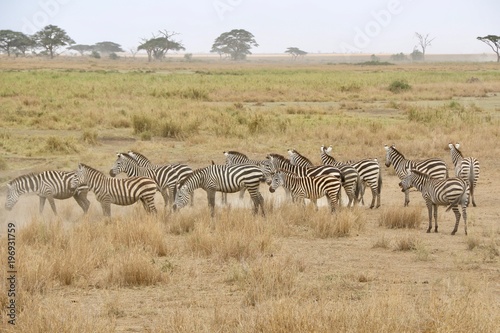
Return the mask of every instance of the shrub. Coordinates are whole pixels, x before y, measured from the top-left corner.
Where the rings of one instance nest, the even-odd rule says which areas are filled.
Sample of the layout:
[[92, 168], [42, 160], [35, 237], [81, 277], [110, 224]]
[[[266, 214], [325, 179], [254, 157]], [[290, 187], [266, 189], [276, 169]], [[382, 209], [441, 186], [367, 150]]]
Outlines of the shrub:
[[144, 132], [148, 132], [152, 131], [153, 125], [153, 119], [150, 118], [144, 115], [134, 115], [132, 121], [134, 130], [134, 134], [139, 134]]
[[54, 153], [73, 153], [78, 152], [78, 150], [76, 146], [72, 140], [67, 138], [62, 138], [51, 136], [46, 141], [45, 149], [47, 152]]
[[82, 141], [88, 143], [86, 144], [95, 145], [98, 143], [97, 136], [98, 136], [97, 133], [98, 132], [92, 131], [87, 130], [82, 133]]
[[404, 80], [395, 80], [390, 84], [388, 90], [394, 93], [398, 93], [404, 91], [410, 90], [411, 88], [411, 86]]
[[90, 55], [90, 57], [97, 59], [100, 59], [101, 57], [100, 53], [94, 50]]

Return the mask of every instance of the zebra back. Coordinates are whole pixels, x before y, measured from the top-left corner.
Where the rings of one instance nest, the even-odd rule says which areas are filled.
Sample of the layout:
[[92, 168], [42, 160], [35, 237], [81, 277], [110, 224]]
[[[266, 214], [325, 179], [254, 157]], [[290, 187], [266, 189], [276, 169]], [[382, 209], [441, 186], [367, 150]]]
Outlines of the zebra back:
[[155, 165], [144, 155], [140, 153], [134, 151], [130, 151], [129, 150], [128, 155], [136, 161], [139, 166], [144, 167], [154, 167]]
[[480, 167], [479, 162], [476, 158], [472, 157], [466, 157], [464, 158], [462, 153], [459, 149], [461, 144], [457, 143], [454, 145], [449, 142], [449, 146], [454, 167], [455, 171], [455, 175], [463, 179], [468, 183], [470, 192], [471, 200], [474, 206], [476, 206], [474, 195], [475, 188], [477, 184], [479, 176], [480, 171]]
[[408, 169], [421, 171], [421, 172], [425, 173], [434, 178], [440, 179], [448, 177], [448, 170], [445, 162], [438, 158], [431, 158], [419, 161], [415, 160], [409, 160], [404, 157], [404, 155], [397, 150], [394, 145], [390, 146], [385, 145], [384, 147], [386, 151], [386, 159], [385, 164], [388, 168], [392, 164], [396, 173], [400, 179], [406, 176]]

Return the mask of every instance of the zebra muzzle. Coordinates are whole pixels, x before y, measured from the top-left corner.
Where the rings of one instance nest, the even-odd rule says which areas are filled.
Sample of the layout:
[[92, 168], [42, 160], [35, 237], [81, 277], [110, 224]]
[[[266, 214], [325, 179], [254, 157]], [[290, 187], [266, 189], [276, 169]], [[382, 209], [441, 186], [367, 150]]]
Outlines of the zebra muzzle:
[[275, 189], [271, 187], [269, 187], [269, 191], [272, 193], [276, 192], [275, 191]]

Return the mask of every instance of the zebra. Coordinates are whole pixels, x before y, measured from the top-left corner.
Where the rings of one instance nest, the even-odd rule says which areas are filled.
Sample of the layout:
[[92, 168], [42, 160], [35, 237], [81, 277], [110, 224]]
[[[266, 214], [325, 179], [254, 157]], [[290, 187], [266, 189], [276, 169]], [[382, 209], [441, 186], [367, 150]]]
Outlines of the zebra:
[[[442, 159], [436, 158], [431, 158], [420, 161], [409, 160], [405, 159], [404, 155], [397, 150], [394, 145], [390, 146], [384, 145], [386, 152], [385, 166], [388, 167], [392, 164], [396, 173], [400, 180], [406, 176], [408, 169], [416, 170], [428, 174], [431, 178], [442, 179], [448, 177], [448, 170], [446, 164]], [[409, 202], [409, 189], [405, 191], [405, 199], [404, 206], [408, 206]]]
[[459, 149], [461, 144], [457, 143], [455, 145], [449, 142], [450, 153], [451, 151], [451, 156], [455, 169], [455, 176], [463, 179], [468, 182], [470, 194], [470, 198], [474, 207], [476, 207], [474, 196], [475, 189], [479, 177], [480, 169], [479, 161], [473, 157], [468, 157], [464, 158], [460, 150]]
[[[246, 155], [237, 151], [224, 151], [223, 153], [226, 158], [226, 165], [232, 165], [249, 164], [258, 166], [263, 172], [266, 179], [270, 179], [271, 175], [274, 171], [271, 164], [269, 160], [265, 159], [266, 160], [253, 160], [249, 159]], [[227, 204], [227, 193], [222, 193], [222, 200], [224, 204]], [[243, 199], [244, 194], [246, 189], [242, 189], [240, 192], [240, 199]]]
[[10, 211], [18, 201], [21, 194], [32, 192], [36, 193], [39, 197], [39, 213], [42, 214], [46, 200], [48, 200], [54, 214], [57, 215], [54, 199], [63, 200], [73, 197], [77, 203], [82, 209], [85, 214], [88, 210], [91, 202], [87, 199], [88, 187], [84, 185], [78, 186], [72, 185], [72, 180], [75, 176], [75, 172], [67, 171], [50, 170], [37, 173], [31, 173], [19, 176], [7, 183], [8, 191], [5, 205], [5, 209]]
[[455, 225], [451, 234], [454, 235], [457, 231], [461, 214], [457, 206], [461, 204], [465, 230], [467, 236], [467, 215], [466, 210], [468, 203], [468, 186], [467, 182], [460, 178], [456, 177], [441, 179], [433, 178], [429, 175], [419, 171], [409, 169], [407, 175], [405, 175], [399, 184], [403, 192], [408, 190], [412, 186], [418, 189], [422, 194], [428, 209], [429, 225], [427, 231], [428, 234], [432, 228], [432, 216], [434, 216], [435, 224], [434, 232], [438, 232], [437, 213], [438, 206], [448, 206], [447, 211], [452, 209], [456, 217]]
[[[168, 187], [169, 202], [173, 202], [175, 196], [175, 192], [176, 188], [175, 184], [186, 178], [188, 176], [193, 172], [192, 168], [187, 165], [178, 163], [172, 164], [154, 164], [144, 155], [138, 152], [129, 150], [127, 154], [136, 161], [137, 165], [141, 167], [145, 167], [154, 169], [156, 173], [161, 173], [162, 170], [165, 171], [164, 167], [171, 167], [172, 171], [169, 182]], [[160, 178], [165, 179], [165, 175], [157, 175], [156, 178]], [[191, 204], [194, 202], [191, 200]]]
[[243, 165], [234, 165], [230, 166], [224, 165], [212, 165], [198, 169], [177, 185], [174, 205], [173, 207], [174, 211], [185, 206], [189, 200], [189, 196], [195, 189], [200, 188], [204, 189], [207, 194], [208, 204], [211, 210], [211, 216], [214, 217], [215, 213], [215, 195], [216, 191], [227, 193], [233, 193], [247, 188], [254, 205], [253, 213], [257, 214], [260, 206], [263, 217], [265, 216], [264, 209], [264, 200], [259, 190], [260, 183], [263, 176], [263, 172], [259, 167], [248, 164]]
[[168, 164], [155, 166], [149, 162], [149, 166], [140, 166], [138, 161], [128, 153], [117, 153], [117, 158], [112, 167], [109, 173], [112, 178], [123, 172], [129, 177], [138, 176], [147, 177], [153, 179], [156, 183], [165, 203], [165, 205], [170, 207], [173, 202], [175, 187], [176, 184], [179, 180], [179, 170], [185, 171], [186, 168], [191, 169], [186, 166], [175, 164]]
[[336, 176], [329, 174], [312, 177], [304, 176], [306, 177], [297, 176], [296, 174], [282, 170], [281, 170], [273, 175], [270, 185], [269, 190], [272, 194], [280, 186], [282, 186], [290, 191], [295, 201], [300, 200], [303, 204], [305, 198], [310, 199], [316, 207], [316, 211], [318, 208], [317, 203], [317, 199], [326, 196], [330, 207], [331, 213], [335, 212], [339, 202], [338, 197], [338, 193], [340, 192], [341, 182]]
[[140, 200], [147, 212], [156, 213], [156, 208], [153, 200], [157, 190], [157, 185], [155, 181], [146, 177], [133, 177], [121, 179], [112, 178], [105, 176], [102, 172], [80, 162], [78, 168], [72, 182], [74, 187], [85, 184], [94, 192], [97, 200], [101, 204], [104, 216], [111, 216], [111, 204], [124, 206], [133, 204]]
[[[361, 182], [359, 175], [356, 169], [350, 165], [341, 163], [337, 163], [333, 166], [339, 169], [343, 176], [344, 176], [345, 180], [342, 184], [347, 195], [349, 200], [347, 206], [348, 207], [356, 205], [358, 201], [357, 198], [358, 198]], [[294, 149], [288, 149], [289, 159], [290, 157], [290, 163], [294, 165], [306, 167], [315, 167], [311, 160], [304, 156]]]
[[360, 180], [358, 184], [358, 196], [356, 196], [361, 203], [364, 204], [364, 186], [365, 184], [370, 187], [372, 194], [372, 200], [370, 205], [370, 209], [374, 208], [379, 208], [380, 206], [382, 183], [382, 178], [379, 164], [377, 159], [364, 159], [357, 161], [338, 162], [330, 155], [333, 148], [331, 145], [327, 148], [321, 145], [321, 160], [324, 165], [331, 165], [339, 167], [339, 165], [345, 165], [352, 166], [357, 172]]

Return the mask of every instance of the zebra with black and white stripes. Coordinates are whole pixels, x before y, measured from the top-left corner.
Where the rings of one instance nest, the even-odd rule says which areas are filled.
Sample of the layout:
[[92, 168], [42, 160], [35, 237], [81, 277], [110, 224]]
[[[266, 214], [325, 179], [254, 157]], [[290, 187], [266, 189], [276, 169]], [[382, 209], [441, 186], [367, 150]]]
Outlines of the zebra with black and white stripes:
[[460, 178], [456, 177], [441, 179], [437, 179], [417, 170], [413, 170], [409, 169], [407, 173], [403, 178], [399, 184], [403, 192], [413, 186], [421, 192], [426, 204], [428, 211], [429, 225], [427, 230], [428, 234], [432, 228], [432, 218], [434, 215], [435, 227], [434, 231], [438, 233], [437, 212], [438, 206], [448, 206], [446, 211], [453, 210], [456, 220], [454, 228], [451, 234], [453, 235], [457, 232], [460, 219], [459, 205], [461, 206], [464, 223], [465, 233], [467, 236], [467, 214], [466, 209], [468, 205], [468, 186], [467, 182]]
[[340, 193], [341, 181], [336, 176], [329, 174], [314, 177], [304, 176], [299, 176], [293, 173], [281, 170], [273, 175], [270, 185], [269, 190], [272, 194], [280, 186], [282, 186], [290, 192], [295, 201], [299, 200], [302, 204], [306, 198], [311, 200], [317, 209], [317, 199], [325, 197], [326, 195], [331, 212], [334, 213], [339, 204], [338, 194]]
[[[270, 179], [271, 175], [274, 171], [271, 164], [269, 160], [265, 159], [266, 160], [252, 160], [246, 155], [240, 152], [234, 151], [224, 151], [223, 153], [226, 158], [226, 165], [236, 165], [247, 164], [254, 165], [260, 168], [263, 172], [266, 179]], [[223, 204], [227, 204], [227, 193], [222, 193]], [[240, 199], [243, 199], [245, 189], [240, 190]]]
[[143, 164], [149, 166], [140, 166], [138, 160], [132, 155], [137, 153], [118, 153], [117, 158], [109, 172], [111, 177], [116, 177], [118, 174], [123, 173], [130, 177], [138, 176], [151, 178], [155, 181], [166, 205], [170, 207], [174, 199], [175, 186], [180, 180], [179, 175], [185, 178], [192, 172], [191, 168], [184, 165], [174, 164], [158, 165], [154, 165], [149, 162]]
[[328, 165], [339, 166], [339, 162], [342, 165], [348, 165], [354, 167], [358, 174], [360, 180], [358, 184], [358, 200], [364, 205], [364, 184], [371, 188], [372, 200], [370, 206], [371, 209], [380, 207], [382, 182], [382, 178], [379, 164], [377, 159], [364, 159], [356, 161], [337, 162], [333, 156], [331, 156], [332, 147], [331, 145], [327, 148], [321, 145], [321, 160], [324, 165]]
[[105, 176], [102, 172], [82, 163], [80, 163], [72, 182], [74, 187], [86, 184], [95, 194], [95, 198], [100, 202], [105, 216], [111, 216], [111, 204], [124, 206], [133, 204], [138, 201], [141, 201], [146, 211], [152, 213], [156, 213], [156, 209], [154, 199], [157, 189], [157, 185], [155, 181], [146, 177], [134, 177], [118, 179]]
[[[350, 165], [341, 163], [336, 163], [336, 165], [332, 165], [340, 170], [344, 179], [342, 184], [349, 200], [347, 206], [348, 207], [356, 205], [358, 201], [359, 190], [361, 189], [361, 180], [358, 173], [356, 169]], [[295, 149], [288, 149], [288, 152], [291, 164], [304, 167], [313, 167], [315, 166], [310, 159], [301, 154]]]
[[479, 177], [480, 169], [479, 161], [473, 157], [463, 157], [462, 153], [459, 149], [461, 144], [457, 143], [454, 145], [449, 143], [452, 161], [454, 165], [455, 169], [455, 176], [463, 179], [467, 182], [469, 186], [470, 196], [470, 200], [475, 208], [476, 206], [474, 195], [475, 189]]
[[[386, 152], [386, 156], [385, 163], [386, 167], [390, 167], [392, 164], [399, 179], [402, 179], [406, 176], [409, 169], [422, 172], [433, 178], [440, 179], [448, 178], [448, 170], [446, 164], [442, 159], [436, 158], [431, 158], [419, 161], [406, 159], [403, 154], [396, 149], [394, 145], [390, 146], [384, 145]], [[409, 202], [409, 189], [403, 192], [405, 193], [405, 199], [404, 206], [408, 206]]]
[[265, 215], [264, 208], [264, 200], [259, 190], [261, 180], [263, 177], [263, 172], [259, 167], [252, 165], [246, 164], [244, 165], [234, 165], [230, 166], [224, 165], [212, 165], [202, 168], [196, 170], [179, 184], [177, 186], [174, 205], [174, 210], [184, 207], [189, 202], [189, 197], [195, 189], [200, 188], [206, 191], [209, 206], [211, 210], [211, 216], [213, 217], [215, 213], [215, 192], [232, 193], [237, 192], [243, 189], [247, 189], [254, 204], [254, 214], [257, 214], [260, 206], [263, 217]]
[[54, 199], [63, 200], [73, 197], [77, 203], [85, 213], [89, 210], [90, 203], [87, 197], [89, 188], [85, 185], [75, 186], [72, 183], [75, 173], [67, 171], [50, 170], [38, 173], [31, 173], [20, 176], [8, 182], [7, 185], [8, 189], [5, 206], [6, 210], [11, 210], [19, 199], [20, 195], [31, 192], [36, 193], [39, 197], [39, 212], [42, 213], [47, 199], [55, 215], [57, 215], [57, 210], [55, 204]]

